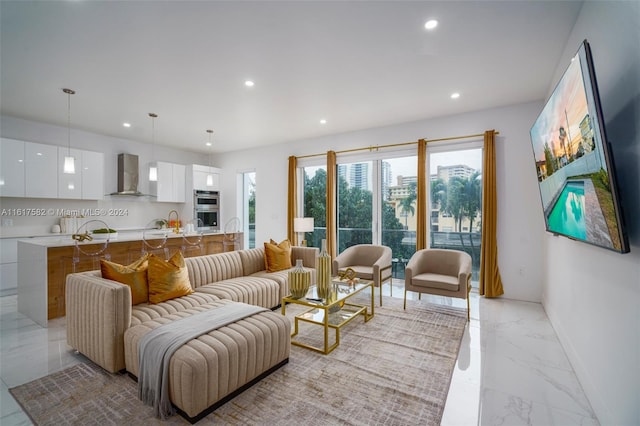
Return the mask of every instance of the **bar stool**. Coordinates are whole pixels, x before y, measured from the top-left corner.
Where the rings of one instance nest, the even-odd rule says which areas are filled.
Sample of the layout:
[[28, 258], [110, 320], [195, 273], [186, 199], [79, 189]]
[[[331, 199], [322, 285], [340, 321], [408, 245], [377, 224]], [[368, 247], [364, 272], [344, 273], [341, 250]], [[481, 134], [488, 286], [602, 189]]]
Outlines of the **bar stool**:
[[[150, 253], [167, 260], [169, 259], [169, 250], [166, 246], [168, 236], [171, 231], [168, 229], [161, 227], [167, 222], [163, 219], [153, 219], [143, 228], [143, 234], [141, 251], [140, 255]], [[136, 259], [131, 259], [132, 261]]]
[[239, 217], [234, 217], [225, 223], [224, 227], [223, 246], [224, 252], [230, 251], [237, 250], [241, 249], [241, 243], [239, 235], [239, 232], [241, 228], [241, 223]]
[[55, 288], [51, 288], [49, 296], [54, 298], [57, 312], [56, 316], [64, 316], [65, 312], [65, 294], [66, 278], [68, 274], [93, 270], [100, 270], [100, 259], [110, 260], [110, 255], [107, 250], [112, 236], [110, 232], [100, 233], [95, 233], [96, 230], [101, 229], [109, 230], [108, 225], [104, 221], [98, 220], [91, 220], [79, 226], [71, 236], [74, 241], [72, 251], [69, 256], [61, 256], [60, 261], [60, 268], [63, 272], [63, 278], [61, 282], [55, 283]]
[[[72, 272], [100, 269], [99, 259], [110, 260], [110, 255], [107, 250], [112, 234], [107, 231], [111, 230], [103, 220], [90, 220], [80, 226], [72, 236], [75, 242], [72, 260]], [[107, 232], [95, 232], [99, 230], [104, 230]]]
[[194, 219], [186, 223], [183, 229], [182, 234], [183, 243], [181, 247], [181, 250], [184, 257], [198, 256], [203, 254], [203, 243], [202, 245], [204, 222], [200, 219]]

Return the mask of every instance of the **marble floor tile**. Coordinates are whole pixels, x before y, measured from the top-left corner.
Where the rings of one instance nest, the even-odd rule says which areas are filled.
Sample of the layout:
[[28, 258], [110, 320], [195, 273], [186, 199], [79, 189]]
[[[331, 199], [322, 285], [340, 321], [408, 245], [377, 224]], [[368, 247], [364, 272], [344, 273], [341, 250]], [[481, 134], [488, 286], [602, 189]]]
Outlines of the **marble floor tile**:
[[[465, 329], [457, 362], [453, 374], [442, 421], [444, 426], [491, 425], [577, 425], [597, 426], [598, 422], [547, 317], [541, 304], [501, 299], [486, 299], [479, 296], [476, 289], [470, 293], [470, 321]], [[51, 320], [47, 328], [41, 327], [17, 312], [17, 299], [15, 295], [0, 297], [0, 422], [2, 426], [32, 424], [10, 395], [8, 389], [81, 362], [87, 359], [73, 350], [66, 344], [65, 318]], [[422, 300], [466, 309], [466, 301], [439, 296], [423, 295]], [[404, 298], [404, 281], [393, 279], [393, 297]], [[391, 286], [383, 285], [383, 295], [389, 296]], [[418, 299], [418, 294], [408, 292], [407, 299]]]

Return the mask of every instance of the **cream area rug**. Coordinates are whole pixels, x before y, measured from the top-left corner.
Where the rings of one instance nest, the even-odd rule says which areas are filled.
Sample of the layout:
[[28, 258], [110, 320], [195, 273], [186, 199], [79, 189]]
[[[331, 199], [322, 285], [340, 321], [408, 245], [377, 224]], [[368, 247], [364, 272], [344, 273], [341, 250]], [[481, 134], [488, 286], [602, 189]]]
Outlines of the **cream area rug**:
[[[438, 425], [441, 419], [453, 370], [466, 324], [466, 310], [418, 301], [408, 301], [407, 311], [402, 310], [402, 299], [385, 298], [383, 307], [375, 306], [375, 317], [366, 323], [360, 318], [356, 318], [342, 329], [340, 346], [327, 356], [295, 346], [291, 347], [290, 362], [201, 420], [198, 424], [287, 425], [381, 424]], [[137, 398], [137, 385], [127, 374], [110, 374], [88, 361], [9, 390], [36, 425], [106, 425], [189, 424], [177, 415], [163, 422], [152, 417], [152, 408], [144, 406]], [[321, 328], [308, 323], [299, 333], [311, 341], [321, 336]], [[302, 307], [288, 305], [287, 316], [292, 317]]]

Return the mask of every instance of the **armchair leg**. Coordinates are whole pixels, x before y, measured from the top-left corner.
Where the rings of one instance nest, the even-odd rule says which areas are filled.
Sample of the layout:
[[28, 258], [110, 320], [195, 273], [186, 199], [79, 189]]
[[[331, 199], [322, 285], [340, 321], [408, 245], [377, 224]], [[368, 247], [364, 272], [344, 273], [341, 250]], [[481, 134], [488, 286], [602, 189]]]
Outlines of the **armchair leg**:
[[468, 323], [470, 320], [470, 304], [469, 297], [467, 297], [467, 309]]
[[403, 309], [406, 310], [406, 302], [407, 294], [407, 290], [404, 290], [404, 304]]

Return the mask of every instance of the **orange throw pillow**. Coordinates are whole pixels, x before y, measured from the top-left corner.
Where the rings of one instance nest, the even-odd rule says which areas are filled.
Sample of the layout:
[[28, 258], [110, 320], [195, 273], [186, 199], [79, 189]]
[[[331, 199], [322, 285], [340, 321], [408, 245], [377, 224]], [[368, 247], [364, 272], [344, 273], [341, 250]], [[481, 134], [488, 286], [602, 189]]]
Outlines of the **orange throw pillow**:
[[265, 254], [265, 269], [269, 272], [275, 272], [292, 268], [291, 259], [291, 245], [289, 240], [285, 240], [278, 244], [271, 239], [269, 243], [264, 242]]
[[149, 302], [154, 304], [191, 294], [193, 290], [190, 284], [187, 268], [181, 252], [176, 252], [167, 262], [152, 254], [149, 258], [148, 276], [149, 294]]
[[130, 264], [125, 266], [116, 263], [101, 259], [100, 264], [102, 277], [108, 279], [127, 285], [131, 288], [132, 305], [148, 302], [148, 290], [147, 279], [148, 259], [149, 255], [145, 254], [141, 258]]

